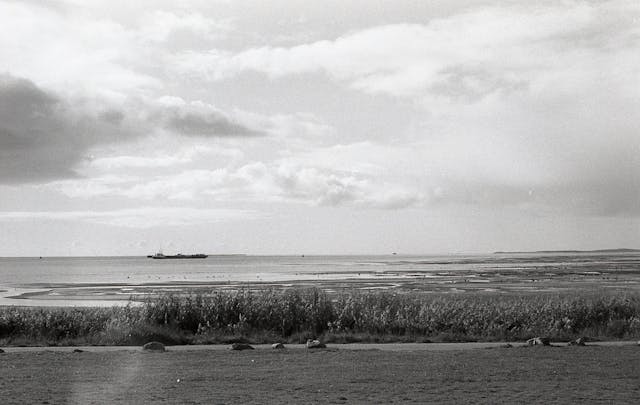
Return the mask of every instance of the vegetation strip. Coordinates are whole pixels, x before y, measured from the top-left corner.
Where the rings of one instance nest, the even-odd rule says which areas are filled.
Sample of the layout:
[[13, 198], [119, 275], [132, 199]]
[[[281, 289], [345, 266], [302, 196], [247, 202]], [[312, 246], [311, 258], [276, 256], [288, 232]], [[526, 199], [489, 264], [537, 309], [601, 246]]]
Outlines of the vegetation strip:
[[0, 346], [37, 345], [140, 345], [150, 341], [158, 341], [166, 344], [267, 343], [278, 341], [289, 343], [303, 343], [314, 337], [326, 343], [380, 342], [524, 341], [535, 336], [544, 336], [556, 341], [568, 341], [584, 336], [594, 339], [635, 339], [640, 337], [640, 294], [617, 295], [602, 293], [527, 295], [495, 295], [475, 294], [462, 296], [417, 294], [395, 294], [388, 292], [354, 292], [331, 295], [318, 289], [293, 289], [284, 291], [218, 291], [188, 295], [165, 295], [151, 299], [139, 306], [104, 308], [42, 308], [0, 307]]

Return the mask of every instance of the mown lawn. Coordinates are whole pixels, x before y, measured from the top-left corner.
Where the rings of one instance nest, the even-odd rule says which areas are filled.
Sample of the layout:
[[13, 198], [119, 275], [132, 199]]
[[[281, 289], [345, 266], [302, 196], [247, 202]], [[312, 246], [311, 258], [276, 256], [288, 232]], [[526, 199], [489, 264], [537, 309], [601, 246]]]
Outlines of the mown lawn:
[[51, 352], [0, 353], [0, 389], [3, 404], [79, 403], [185, 403], [217, 404], [252, 403], [538, 403], [637, 403], [640, 393], [640, 346], [617, 347], [524, 347], [464, 350], [448, 352], [426, 351], [400, 352], [369, 350], [364, 351], [287, 349], [283, 351], [263, 350], [237, 352], [215, 350], [151, 353], [119, 351]]

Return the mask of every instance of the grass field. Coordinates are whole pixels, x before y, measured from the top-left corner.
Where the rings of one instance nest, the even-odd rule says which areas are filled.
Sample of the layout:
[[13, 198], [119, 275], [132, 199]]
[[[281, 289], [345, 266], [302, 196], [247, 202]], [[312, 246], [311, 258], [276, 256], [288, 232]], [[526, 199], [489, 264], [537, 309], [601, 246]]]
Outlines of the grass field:
[[46, 352], [21, 352], [0, 354], [0, 391], [6, 404], [35, 404], [170, 403], [193, 404], [278, 403], [454, 403], [459, 404], [470, 403], [600, 403], [633, 404], [640, 396], [640, 348], [636, 346], [608, 347], [523, 347], [467, 350], [442, 352], [432, 351], [327, 350], [311, 351], [300, 349], [243, 351], [215, 350], [193, 351], [186, 350], [150, 353], [124, 351]]

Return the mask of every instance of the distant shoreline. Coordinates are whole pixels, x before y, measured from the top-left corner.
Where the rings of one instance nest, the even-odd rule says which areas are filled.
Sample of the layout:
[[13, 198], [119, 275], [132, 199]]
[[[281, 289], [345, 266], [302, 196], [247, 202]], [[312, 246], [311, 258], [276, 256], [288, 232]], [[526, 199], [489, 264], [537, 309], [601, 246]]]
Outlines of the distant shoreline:
[[[223, 254], [219, 253], [209, 254], [205, 254], [210, 258], [257, 257], [304, 257], [313, 258], [336, 257], [392, 257], [396, 258], [415, 257], [443, 257], [448, 256], [452, 257], [471, 256], [489, 256], [499, 254], [591, 254], [640, 253], [640, 249], [628, 248], [617, 248], [613, 249], [581, 250], [546, 250], [524, 251], [505, 251], [483, 252], [464, 252], [442, 253], [406, 253], [398, 254], [390, 253], [368, 254], [361, 253], [345, 254], [257, 254], [235, 253]], [[0, 259], [10, 260], [19, 259], [109, 259], [117, 258], [130, 259], [149, 258], [149, 255], [142, 255], [119, 255], [111, 256], [107, 255], [89, 256], [0, 256]]]
[[498, 251], [492, 253], [494, 254], [537, 254], [560, 253], [567, 253], [571, 254], [582, 253], [640, 253], [640, 249], [619, 248], [617, 249], [610, 249], [588, 250], [549, 250], [527, 251]]

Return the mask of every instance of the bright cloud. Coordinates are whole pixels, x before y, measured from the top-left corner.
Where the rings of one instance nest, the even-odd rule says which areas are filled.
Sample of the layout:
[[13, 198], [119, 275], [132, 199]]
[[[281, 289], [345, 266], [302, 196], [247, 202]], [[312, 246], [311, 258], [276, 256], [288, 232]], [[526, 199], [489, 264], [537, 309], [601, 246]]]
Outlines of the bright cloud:
[[[425, 109], [428, 132], [412, 143], [399, 147], [382, 144], [379, 152], [360, 147], [324, 149], [297, 156], [297, 160], [312, 159], [328, 150], [335, 154], [328, 157], [334, 169], [345, 165], [368, 170], [375, 165], [405, 184], [411, 175], [424, 177], [418, 184], [431, 185], [444, 193], [466, 201], [486, 200], [495, 203], [528, 199], [534, 189], [544, 202], [576, 211], [604, 214], [639, 213], [637, 201], [640, 192], [640, 144], [635, 123], [640, 106], [640, 33], [637, 23], [640, 18], [640, 8], [636, 2], [615, 1], [594, 4], [578, 3], [482, 8], [420, 24], [400, 24], [380, 26], [350, 33], [333, 40], [322, 40], [285, 48], [264, 46], [233, 53], [218, 48], [205, 53], [188, 52], [178, 57], [180, 68], [216, 82], [248, 72], [259, 72], [276, 79], [302, 74], [322, 73], [334, 80], [366, 93], [412, 98]], [[395, 163], [379, 164], [386, 158]]]
[[555, 70], [592, 59], [587, 68], [599, 59], [636, 51], [637, 39], [637, 20], [640, 10], [635, 2], [615, 2], [599, 4], [569, 3], [553, 6], [486, 8], [431, 21], [425, 24], [400, 24], [374, 27], [342, 36], [334, 40], [323, 40], [287, 48], [263, 46], [236, 53], [215, 49], [205, 53], [191, 52], [180, 55], [177, 59], [184, 71], [198, 72], [215, 81], [248, 71], [261, 72], [275, 78], [293, 74], [322, 72], [337, 80], [344, 81], [354, 88], [373, 93], [384, 93], [399, 96], [417, 96], [425, 92], [442, 94], [450, 98], [462, 97], [472, 99], [496, 92], [525, 88], [537, 79], [542, 79]]
[[177, 12], [172, 12], [164, 10], [156, 10], [149, 13], [144, 13], [141, 18], [142, 22], [138, 35], [141, 39], [153, 42], [173, 42], [171, 46], [179, 46], [180, 48], [189, 47], [200, 42], [208, 43], [214, 41], [228, 34], [233, 28], [229, 21], [218, 21], [205, 17], [201, 13]]
[[251, 202], [301, 202], [320, 206], [352, 205], [379, 208], [401, 208], [424, 203], [424, 197], [412, 187], [380, 180], [374, 176], [356, 172], [349, 172], [320, 167], [300, 166], [286, 160], [266, 164], [258, 161], [235, 168], [223, 168], [214, 170], [194, 169], [181, 171], [177, 173], [154, 176], [103, 176], [86, 179], [65, 180], [52, 183], [48, 186], [53, 190], [59, 191], [71, 197], [88, 199], [107, 196], [120, 196], [138, 200], [182, 201]]

